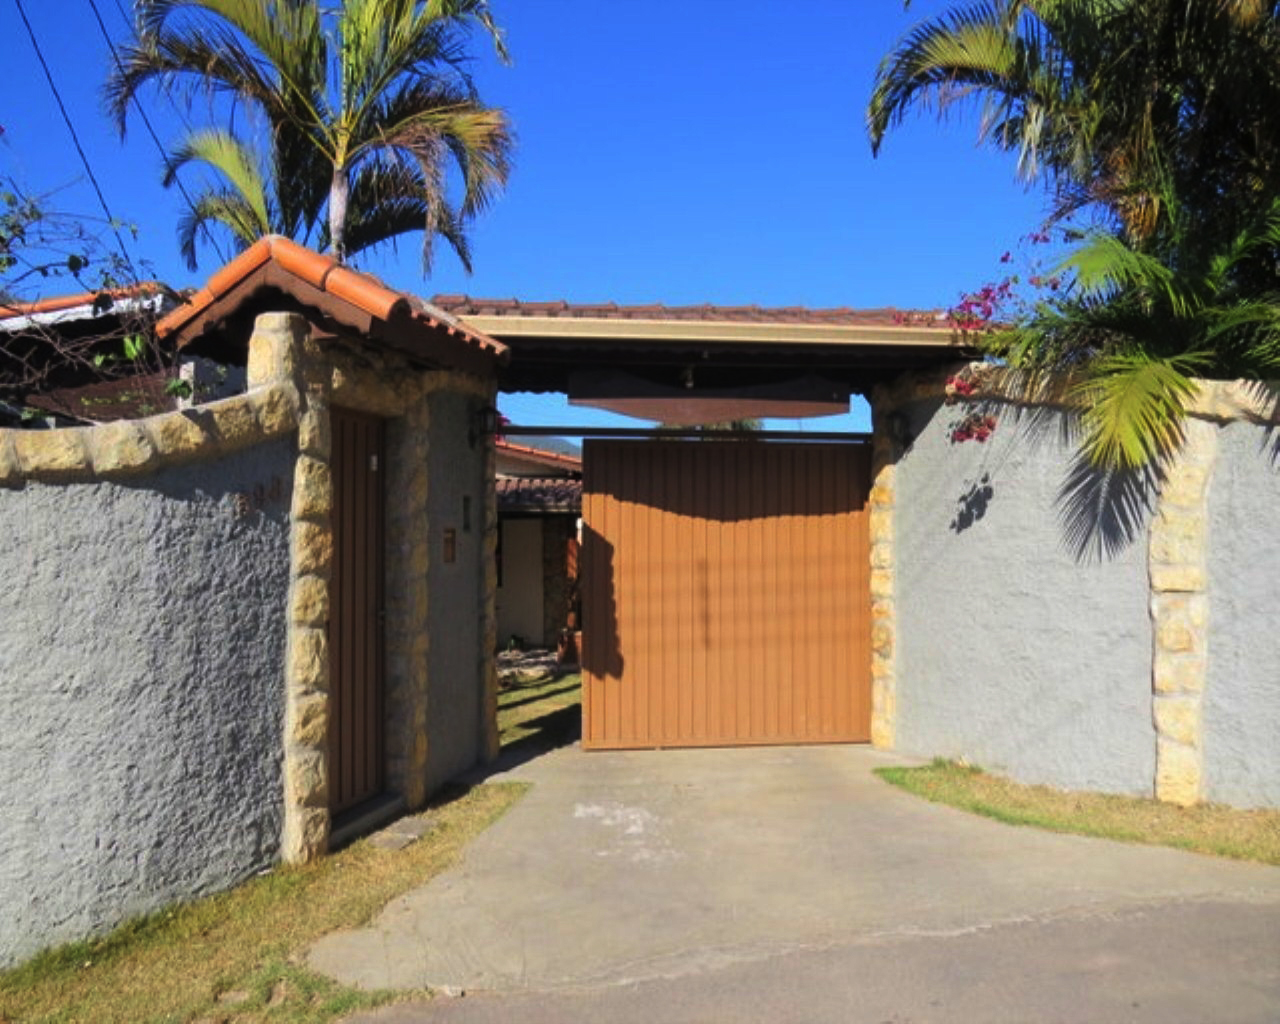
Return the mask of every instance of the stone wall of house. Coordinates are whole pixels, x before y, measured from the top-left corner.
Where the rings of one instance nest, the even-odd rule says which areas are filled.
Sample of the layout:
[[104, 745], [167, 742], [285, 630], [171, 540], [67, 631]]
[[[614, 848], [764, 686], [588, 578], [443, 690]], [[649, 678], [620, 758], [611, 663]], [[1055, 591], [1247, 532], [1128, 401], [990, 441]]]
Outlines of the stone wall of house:
[[428, 494], [427, 519], [429, 525], [428, 606], [432, 609], [431, 632], [439, 641], [430, 645], [426, 779], [430, 789], [474, 765], [484, 752], [484, 692], [481, 661], [486, 598], [485, 578], [475, 570], [482, 562], [486, 538], [484, 440], [473, 433], [477, 414], [486, 402], [482, 397], [439, 388], [429, 395], [430, 423], [427, 469], [433, 484]]
[[[298, 479], [294, 500], [293, 591], [287, 683], [284, 859], [303, 862], [326, 851], [332, 826], [328, 805], [328, 623], [333, 548], [330, 409], [336, 406], [383, 418], [386, 430], [384, 666], [386, 788], [410, 809], [420, 808], [440, 783], [495, 752], [496, 724], [481, 709], [496, 707], [496, 664], [491, 646], [481, 640], [493, 633], [495, 507], [491, 477], [493, 439], [477, 432], [477, 411], [494, 404], [494, 382], [452, 372], [423, 370], [393, 352], [362, 347], [358, 338], [315, 337], [304, 318], [295, 314], [260, 315], [250, 345], [249, 384], [279, 381], [300, 394]], [[444, 566], [445, 529], [454, 529], [454, 561]]]
[[[1074, 443], [1075, 415], [1060, 390], [1012, 397], [1009, 383], [982, 372], [973, 401], [943, 402], [944, 377], [906, 380], [876, 396], [877, 476], [873, 497], [882, 515], [885, 544], [873, 547], [875, 695], [873, 721], [877, 742], [914, 755], [957, 757], [1026, 782], [1159, 797], [1183, 805], [1206, 799], [1244, 806], [1280, 806], [1280, 647], [1270, 626], [1268, 599], [1279, 563], [1272, 538], [1280, 475], [1273, 434], [1277, 403], [1265, 390], [1205, 382], [1187, 426], [1185, 443], [1158, 480], [1149, 474], [1106, 480], [1081, 468]], [[975, 408], [997, 415], [996, 430], [986, 442], [953, 440], [954, 428]]]
[[572, 588], [568, 573], [568, 544], [575, 537], [577, 517], [573, 513], [545, 517], [543, 522], [542, 541], [543, 617], [543, 644], [554, 650], [563, 630], [567, 628], [572, 601]]
[[0, 517], [6, 526], [0, 568], [0, 803], [5, 807], [0, 848], [0, 965], [11, 963], [45, 946], [102, 932], [126, 918], [232, 884], [279, 858], [283, 817], [284, 655], [296, 420], [288, 396], [271, 390], [200, 410], [93, 428], [47, 431], [0, 431]]
[[545, 517], [521, 516], [504, 516], [500, 521], [501, 541], [501, 585], [498, 591], [499, 645], [506, 646], [515, 641], [525, 645], [538, 646], [545, 642], [542, 635], [545, 612], [543, 539], [546, 521]]

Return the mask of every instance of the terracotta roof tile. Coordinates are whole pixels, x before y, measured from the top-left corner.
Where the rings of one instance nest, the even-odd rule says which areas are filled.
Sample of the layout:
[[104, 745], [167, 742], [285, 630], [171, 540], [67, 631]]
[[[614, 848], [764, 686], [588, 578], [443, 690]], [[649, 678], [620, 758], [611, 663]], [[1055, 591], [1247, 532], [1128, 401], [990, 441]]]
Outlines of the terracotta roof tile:
[[569, 303], [563, 300], [549, 301], [524, 301], [517, 299], [481, 298], [455, 294], [441, 294], [432, 299], [433, 304], [459, 317], [486, 316], [672, 320], [677, 321], [773, 323], [855, 326], [889, 326], [909, 323], [918, 325], [935, 322], [942, 326], [948, 326], [945, 312], [900, 310], [891, 307], [859, 310], [846, 307], [814, 309], [799, 306], [763, 307], [756, 305], [723, 306], [710, 304], [674, 306], [660, 304], [622, 305], [615, 303]]
[[548, 466], [554, 466], [569, 471], [582, 472], [582, 461], [581, 457], [511, 442], [503, 438], [497, 438], [494, 444], [499, 453], [504, 453]]
[[80, 307], [101, 307], [109, 313], [112, 301], [122, 299], [150, 299], [154, 297], [172, 294], [168, 288], [158, 282], [144, 282], [132, 287], [80, 293], [51, 297], [29, 302], [16, 301], [10, 302], [0, 301], [0, 324], [9, 319], [74, 310]]
[[376, 319], [384, 322], [403, 314], [433, 329], [440, 330], [491, 356], [502, 358], [506, 356], [506, 346], [468, 327], [450, 313], [422, 300], [390, 288], [374, 277], [345, 267], [332, 258], [308, 249], [281, 236], [268, 236], [255, 243], [217, 272], [181, 306], [159, 321], [156, 331], [162, 336], [178, 333], [198, 319], [206, 309], [231, 293], [264, 266], [273, 263], [292, 277]]
[[578, 513], [581, 508], [582, 484], [580, 480], [568, 478], [509, 478], [496, 480], [498, 509], [505, 512], [530, 511]]

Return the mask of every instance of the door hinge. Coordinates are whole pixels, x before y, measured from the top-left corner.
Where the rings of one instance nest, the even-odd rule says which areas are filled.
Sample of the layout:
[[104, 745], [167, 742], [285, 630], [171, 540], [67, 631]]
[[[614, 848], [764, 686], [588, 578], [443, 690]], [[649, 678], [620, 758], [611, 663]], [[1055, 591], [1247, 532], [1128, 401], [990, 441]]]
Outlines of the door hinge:
[[379, 468], [379, 456], [376, 454], [370, 454], [370, 471], [376, 473]]

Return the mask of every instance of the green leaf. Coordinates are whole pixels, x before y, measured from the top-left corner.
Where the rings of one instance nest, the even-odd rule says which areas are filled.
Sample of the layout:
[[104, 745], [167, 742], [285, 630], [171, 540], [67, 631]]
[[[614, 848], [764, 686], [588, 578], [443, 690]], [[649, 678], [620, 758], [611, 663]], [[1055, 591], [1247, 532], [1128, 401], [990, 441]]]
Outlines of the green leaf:
[[142, 334], [137, 333], [126, 336], [123, 340], [123, 351], [126, 359], [133, 361], [137, 360], [142, 356], [146, 349], [146, 339]]
[[1189, 353], [1161, 360], [1142, 354], [1105, 357], [1091, 366], [1091, 377], [1076, 387], [1075, 394], [1085, 402], [1083, 452], [1095, 467], [1110, 470], [1130, 470], [1155, 464], [1170, 455], [1181, 444], [1187, 404], [1198, 388], [1191, 374], [1209, 360], [1205, 353]]

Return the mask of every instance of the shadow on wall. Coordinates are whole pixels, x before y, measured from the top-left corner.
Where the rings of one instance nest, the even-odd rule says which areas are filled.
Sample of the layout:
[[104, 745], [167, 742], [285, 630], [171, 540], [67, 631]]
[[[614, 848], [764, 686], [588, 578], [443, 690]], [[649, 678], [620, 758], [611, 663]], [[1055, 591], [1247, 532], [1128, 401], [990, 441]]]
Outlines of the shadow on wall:
[[990, 480], [990, 474], [985, 472], [979, 480], [971, 484], [957, 500], [957, 507], [955, 515], [949, 524], [952, 531], [956, 533], [964, 532], [984, 517], [995, 492]]
[[[1119, 556], [1134, 543], [1141, 541], [1166, 472], [1163, 464], [1129, 471], [1099, 470], [1079, 450], [1079, 417], [1056, 407], [1024, 407], [992, 400], [974, 404], [979, 415], [994, 414], [1001, 422], [1001, 429], [1015, 428], [1019, 434], [1018, 442], [1057, 444], [1075, 449], [1056, 500], [1064, 547], [1077, 562], [1095, 562]], [[975, 480], [966, 481], [964, 490], [957, 498], [950, 529], [958, 535], [980, 523], [995, 498], [999, 464]], [[1271, 444], [1273, 461], [1280, 461], [1280, 435]]]
[[[863, 460], [857, 465], [870, 465], [870, 444], [852, 442], [776, 443], [759, 436], [733, 441], [704, 440], [590, 441], [588, 460], [596, 467], [608, 466], [589, 475], [583, 496], [592, 491], [607, 494], [612, 501], [720, 523], [732, 523], [782, 516], [805, 517], [838, 514], [862, 508], [870, 495], [867, 487], [835, 487], [826, 482], [851, 460]], [[795, 455], [799, 447], [808, 452], [809, 475], [804, 476]], [[765, 478], [782, 480], [780, 488], [765, 487]], [[734, 482], [732, 488], [724, 489], [724, 481]], [[825, 458], [826, 466], [813, 466]]]
[[1091, 464], [1084, 454], [1076, 453], [1058, 496], [1059, 515], [1067, 548], [1078, 562], [1098, 561], [1117, 556], [1142, 537], [1165, 474], [1163, 467], [1159, 465], [1127, 470], [1101, 470]]
[[1280, 431], [1274, 423], [1280, 412], [1280, 388], [1276, 384], [1259, 381], [1243, 382], [1243, 390], [1246, 400], [1258, 406], [1257, 411], [1263, 421], [1259, 449], [1270, 461], [1274, 466], [1280, 467]]
[[593, 529], [584, 525], [581, 554], [583, 602], [584, 614], [593, 616], [593, 621], [585, 623], [583, 650], [579, 652], [583, 672], [597, 678], [610, 677], [617, 679], [622, 677], [624, 667], [618, 618], [614, 546]]

